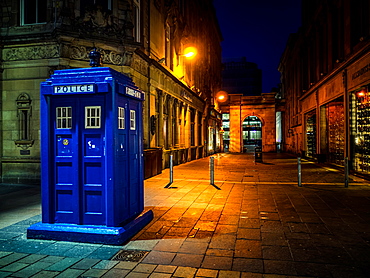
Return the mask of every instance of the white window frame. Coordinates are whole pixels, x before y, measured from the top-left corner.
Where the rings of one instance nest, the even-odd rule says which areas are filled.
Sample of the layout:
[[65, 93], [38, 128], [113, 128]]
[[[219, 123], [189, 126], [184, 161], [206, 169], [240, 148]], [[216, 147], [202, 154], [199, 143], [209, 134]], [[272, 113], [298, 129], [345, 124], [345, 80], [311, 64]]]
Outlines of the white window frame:
[[[72, 129], [72, 107], [68, 106], [69, 107], [56, 107], [56, 129]], [[66, 114], [64, 117], [63, 113], [63, 110], [66, 110]], [[63, 122], [64, 120], [65, 124], [64, 126]], [[60, 113], [57, 112], [61, 111], [60, 112]], [[58, 116], [59, 115], [61, 116]]]
[[136, 130], [136, 111], [134, 110], [130, 110], [130, 130]]
[[121, 107], [118, 107], [118, 129], [125, 129], [125, 108]]
[[36, 15], [36, 22], [30, 23], [25, 23], [25, 1], [28, 1], [26, 0], [20, 0], [20, 24], [21, 26], [28, 25], [43, 24], [47, 21], [39, 22], [39, 18], [38, 11], [39, 0], [36, 0], [36, 5], [35, 9]]
[[[86, 106], [85, 109], [85, 129], [97, 129], [101, 128], [101, 106]], [[91, 115], [91, 111], [93, 111], [98, 112], [94, 114], [96, 115]], [[96, 120], [94, 122], [94, 125], [92, 125], [92, 120]], [[90, 114], [89, 112], [90, 110]]]

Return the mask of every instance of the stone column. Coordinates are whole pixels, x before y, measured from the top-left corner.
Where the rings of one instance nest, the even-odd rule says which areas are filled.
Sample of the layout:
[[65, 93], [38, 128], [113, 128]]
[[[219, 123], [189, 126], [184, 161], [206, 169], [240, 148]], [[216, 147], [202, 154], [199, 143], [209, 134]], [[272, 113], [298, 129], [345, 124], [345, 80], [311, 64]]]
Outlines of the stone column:
[[164, 147], [164, 140], [163, 136], [164, 132], [164, 117], [163, 110], [164, 100], [163, 102], [164, 95], [162, 90], [157, 89], [157, 98], [158, 104], [157, 102], [158, 107], [157, 122], [157, 131], [156, 129], [158, 139], [157, 144], [158, 147]]

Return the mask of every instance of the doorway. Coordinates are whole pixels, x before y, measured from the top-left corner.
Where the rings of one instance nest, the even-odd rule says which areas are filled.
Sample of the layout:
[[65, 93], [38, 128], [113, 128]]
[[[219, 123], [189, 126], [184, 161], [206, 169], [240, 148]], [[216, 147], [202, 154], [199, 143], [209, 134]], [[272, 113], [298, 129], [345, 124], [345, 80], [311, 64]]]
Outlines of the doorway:
[[243, 152], [246, 153], [254, 152], [255, 147], [258, 146], [262, 147], [262, 121], [256, 116], [248, 116], [243, 120], [242, 129], [243, 148]]

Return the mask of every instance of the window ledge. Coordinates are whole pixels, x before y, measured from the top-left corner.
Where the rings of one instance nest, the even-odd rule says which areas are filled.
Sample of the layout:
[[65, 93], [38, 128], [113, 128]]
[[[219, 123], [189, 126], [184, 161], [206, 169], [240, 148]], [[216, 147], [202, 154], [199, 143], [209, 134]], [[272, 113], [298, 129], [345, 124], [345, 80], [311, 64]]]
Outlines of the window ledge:
[[14, 141], [17, 146], [22, 148], [23, 149], [27, 149], [33, 145], [34, 141], [35, 140], [17, 140], [15, 141]]

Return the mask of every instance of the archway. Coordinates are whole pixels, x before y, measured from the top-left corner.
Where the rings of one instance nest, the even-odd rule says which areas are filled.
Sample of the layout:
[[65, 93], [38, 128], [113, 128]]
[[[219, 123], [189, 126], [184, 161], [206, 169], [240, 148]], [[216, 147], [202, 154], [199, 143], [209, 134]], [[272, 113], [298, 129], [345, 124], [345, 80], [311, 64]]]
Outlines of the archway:
[[243, 120], [242, 129], [243, 148], [243, 152], [254, 152], [254, 148], [257, 146], [262, 146], [262, 121], [256, 116], [248, 116]]

